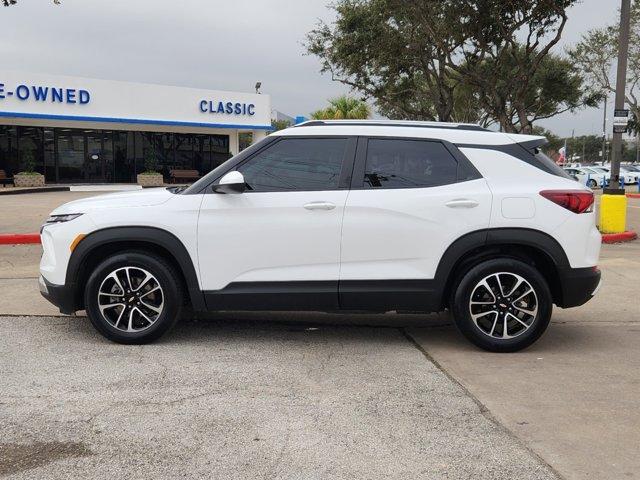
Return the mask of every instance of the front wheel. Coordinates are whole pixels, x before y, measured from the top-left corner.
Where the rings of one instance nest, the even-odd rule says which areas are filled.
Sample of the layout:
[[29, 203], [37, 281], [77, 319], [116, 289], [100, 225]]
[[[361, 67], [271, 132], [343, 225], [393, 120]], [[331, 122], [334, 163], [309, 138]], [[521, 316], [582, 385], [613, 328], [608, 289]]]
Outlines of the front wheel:
[[470, 270], [461, 278], [453, 296], [451, 308], [457, 328], [474, 344], [484, 349], [495, 352], [514, 352], [527, 347], [537, 340], [545, 331], [550, 321], [552, 310], [552, 297], [545, 279], [535, 268], [518, 260], [501, 258], [483, 262]]
[[158, 338], [170, 329], [178, 319], [181, 310], [182, 300], [181, 280], [173, 267], [162, 258], [145, 252], [131, 251], [114, 255], [101, 262], [90, 276], [85, 289], [85, 308], [94, 327], [105, 337], [115, 342], [127, 344], [139, 344], [148, 343]]
[[587, 186], [593, 189], [597, 188], [598, 184], [596, 180], [592, 179], [590, 179]]

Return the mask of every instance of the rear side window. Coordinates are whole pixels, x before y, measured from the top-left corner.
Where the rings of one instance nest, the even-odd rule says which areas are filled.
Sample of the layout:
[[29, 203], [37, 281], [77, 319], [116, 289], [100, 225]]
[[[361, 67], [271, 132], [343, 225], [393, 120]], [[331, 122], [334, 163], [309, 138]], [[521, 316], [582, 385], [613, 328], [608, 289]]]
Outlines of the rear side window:
[[457, 162], [442, 143], [433, 141], [390, 139], [369, 139], [367, 149], [364, 180], [364, 188], [407, 188], [430, 187], [455, 183], [457, 178]]
[[[532, 151], [536, 161], [543, 166], [543, 170], [545, 170], [557, 176], [572, 179], [570, 175], [561, 167], [557, 164], [537, 147]], [[579, 173], [576, 169], [574, 175]]]
[[493, 150], [501, 152], [516, 158], [536, 168], [553, 175], [569, 179], [574, 179], [566, 171], [540, 150], [541, 144], [546, 144], [546, 141], [535, 140], [531, 142], [515, 143], [504, 145], [485, 145], [463, 144], [457, 144], [458, 147], [469, 148], [477, 148], [485, 150]]
[[257, 154], [236, 169], [244, 175], [248, 190], [259, 192], [294, 191], [332, 190], [338, 188], [338, 182], [348, 140], [344, 138], [325, 138], [321, 139], [301, 138], [285, 138]]

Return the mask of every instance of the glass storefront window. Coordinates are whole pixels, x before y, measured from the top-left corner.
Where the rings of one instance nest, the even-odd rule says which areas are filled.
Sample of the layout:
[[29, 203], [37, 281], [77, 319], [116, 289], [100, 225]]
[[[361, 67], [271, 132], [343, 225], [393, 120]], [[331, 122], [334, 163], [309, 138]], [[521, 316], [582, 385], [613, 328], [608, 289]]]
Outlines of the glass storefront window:
[[229, 137], [225, 135], [213, 135], [209, 137], [211, 142], [211, 161], [211, 170], [217, 167], [223, 163], [231, 157], [229, 150]]
[[60, 129], [57, 133], [57, 150], [58, 172], [58, 181], [63, 182], [80, 182], [84, 181], [85, 145], [85, 136], [81, 131], [70, 129]]
[[229, 158], [229, 137], [225, 135], [185, 134], [181, 133], [97, 130], [70, 128], [0, 126], [0, 169], [4, 169], [9, 177], [25, 168], [25, 161], [31, 153], [34, 157], [35, 171], [44, 173], [47, 183], [94, 182], [135, 182], [135, 175], [144, 170], [145, 153], [150, 151], [155, 153], [158, 168], [167, 178], [171, 169], [196, 169], [202, 176]]
[[29, 161], [35, 171], [44, 175], [43, 141], [43, 129], [40, 127], [27, 127], [19, 126], [18, 131], [19, 165], [19, 170], [23, 171], [27, 170]]
[[7, 176], [11, 177], [19, 171], [18, 157], [17, 128], [14, 126], [0, 126], [0, 169], [5, 170]]
[[104, 160], [104, 173], [105, 171], [104, 180], [109, 183], [114, 182], [114, 163], [113, 156], [114, 152], [113, 141], [113, 132], [109, 131], [102, 131], [102, 156]]
[[193, 135], [187, 134], [174, 134], [175, 142], [175, 159], [174, 168], [181, 169], [193, 169]]
[[114, 163], [113, 167], [114, 181], [118, 183], [126, 183], [134, 181], [134, 159], [133, 136], [133, 132], [123, 132], [113, 131], [113, 155]]
[[45, 171], [45, 181], [49, 183], [53, 183], [57, 182], [56, 171], [55, 139], [54, 129], [49, 128], [45, 128], [43, 134], [44, 161]]

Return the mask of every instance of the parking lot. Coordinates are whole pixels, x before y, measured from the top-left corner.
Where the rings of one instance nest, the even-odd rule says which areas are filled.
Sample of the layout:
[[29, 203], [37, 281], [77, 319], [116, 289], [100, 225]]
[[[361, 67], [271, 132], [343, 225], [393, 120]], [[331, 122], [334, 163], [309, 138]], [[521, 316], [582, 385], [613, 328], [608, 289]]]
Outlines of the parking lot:
[[[0, 246], [0, 458], [0, 474], [15, 478], [65, 478], [72, 475], [87, 478], [453, 478], [568, 478], [640, 478], [640, 394], [640, 320], [637, 315], [640, 278], [640, 241], [604, 246], [601, 257], [604, 285], [595, 299], [579, 309], [555, 310], [551, 326], [541, 340], [525, 351], [513, 354], [493, 354], [476, 349], [457, 334], [447, 315], [356, 315], [228, 312], [200, 317], [188, 315], [162, 340], [146, 347], [111, 344], [96, 334], [86, 318], [62, 316], [38, 294], [37, 281], [40, 245]], [[35, 232], [50, 210], [61, 203], [96, 193], [59, 192], [0, 196], [0, 233]], [[629, 199], [628, 227], [640, 232], [640, 199]]]

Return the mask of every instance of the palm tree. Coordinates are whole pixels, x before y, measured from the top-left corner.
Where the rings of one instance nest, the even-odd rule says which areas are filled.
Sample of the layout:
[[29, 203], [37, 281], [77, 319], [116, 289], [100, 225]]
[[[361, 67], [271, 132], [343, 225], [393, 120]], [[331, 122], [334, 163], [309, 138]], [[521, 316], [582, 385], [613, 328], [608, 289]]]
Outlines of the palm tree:
[[370, 107], [364, 101], [344, 95], [339, 97], [329, 100], [329, 106], [323, 109], [311, 113], [311, 118], [316, 119], [365, 119], [369, 117], [371, 113]]

